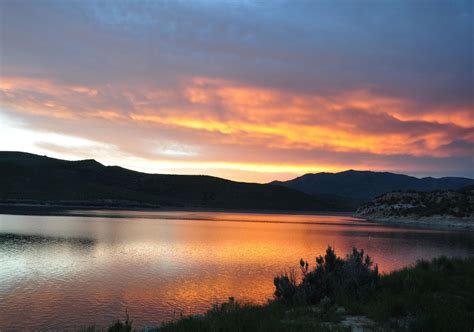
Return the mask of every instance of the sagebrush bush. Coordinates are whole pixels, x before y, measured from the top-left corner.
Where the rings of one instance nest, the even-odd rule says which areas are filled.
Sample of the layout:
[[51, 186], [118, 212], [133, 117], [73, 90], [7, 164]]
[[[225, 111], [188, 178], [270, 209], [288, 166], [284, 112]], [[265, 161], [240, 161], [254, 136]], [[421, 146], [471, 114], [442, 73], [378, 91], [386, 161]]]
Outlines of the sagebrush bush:
[[296, 277], [294, 271], [285, 272], [274, 278], [275, 293], [274, 293], [276, 298], [281, 300], [283, 302], [289, 302], [293, 301], [298, 287]]
[[125, 316], [126, 316], [124, 321], [118, 320], [112, 325], [109, 327], [107, 331], [110, 332], [131, 332], [132, 330], [132, 324], [133, 322], [134, 321], [130, 320], [128, 310], [126, 310]]
[[373, 267], [373, 260], [367, 255], [365, 255], [363, 250], [358, 251], [356, 248], [344, 259], [337, 256], [333, 248], [329, 246], [324, 256], [320, 256], [316, 258], [316, 267], [312, 270], [308, 272], [308, 263], [303, 260], [299, 261], [303, 275], [302, 280], [298, 285], [295, 277], [285, 274], [275, 277], [274, 282], [276, 299], [285, 303], [300, 303], [315, 304], [320, 302], [320, 300], [326, 297], [333, 299], [338, 295], [342, 294], [358, 297], [362, 296], [373, 290], [377, 285], [379, 278], [379, 274], [377, 265]]

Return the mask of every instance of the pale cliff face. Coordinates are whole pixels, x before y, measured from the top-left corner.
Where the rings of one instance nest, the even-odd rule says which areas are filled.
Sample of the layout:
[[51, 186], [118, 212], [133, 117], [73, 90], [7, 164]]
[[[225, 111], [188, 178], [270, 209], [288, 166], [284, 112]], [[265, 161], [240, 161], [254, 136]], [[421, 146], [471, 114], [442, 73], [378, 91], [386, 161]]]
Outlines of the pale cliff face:
[[414, 218], [436, 216], [448, 216], [464, 218], [470, 218], [474, 217], [474, 190], [470, 189], [469, 190], [453, 191], [442, 191], [423, 193], [425, 192], [394, 192], [385, 194], [362, 206], [358, 209], [357, 214], [361, 216], [372, 218], [383, 217], [383, 218], [410, 217]]

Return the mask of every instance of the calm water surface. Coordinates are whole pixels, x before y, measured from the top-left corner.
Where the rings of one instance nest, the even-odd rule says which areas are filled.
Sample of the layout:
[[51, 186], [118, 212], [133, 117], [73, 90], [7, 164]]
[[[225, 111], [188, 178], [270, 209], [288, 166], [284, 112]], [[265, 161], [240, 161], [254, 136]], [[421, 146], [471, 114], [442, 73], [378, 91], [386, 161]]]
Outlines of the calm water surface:
[[337, 254], [347, 254], [353, 246], [365, 249], [385, 272], [405, 266], [421, 258], [430, 258], [443, 254], [450, 256], [463, 256], [474, 255], [474, 232], [434, 230], [383, 226], [343, 216], [192, 212], [72, 211], [73, 216], [34, 216], [0, 215], [0, 330], [33, 329], [63, 329], [94, 324], [107, 327], [114, 319], [122, 318], [127, 307], [136, 327], [153, 326], [163, 321], [179, 317], [180, 313], [191, 314], [203, 312], [214, 303], [224, 301], [229, 297], [262, 303], [272, 296], [274, 275], [286, 269], [297, 267], [300, 257], [312, 262], [316, 256], [322, 254], [328, 245], [335, 246]]

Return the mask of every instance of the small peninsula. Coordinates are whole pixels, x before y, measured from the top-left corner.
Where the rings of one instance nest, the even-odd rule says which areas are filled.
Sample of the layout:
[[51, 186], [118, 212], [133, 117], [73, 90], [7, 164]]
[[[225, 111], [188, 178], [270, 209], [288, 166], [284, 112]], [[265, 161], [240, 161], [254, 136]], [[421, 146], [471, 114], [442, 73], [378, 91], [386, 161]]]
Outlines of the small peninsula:
[[383, 222], [398, 223], [440, 227], [457, 227], [474, 229], [474, 186], [471, 185], [457, 190], [451, 190], [427, 192], [414, 191], [398, 192], [392, 192], [384, 194], [367, 203], [360, 206], [356, 212], [356, 216], [365, 218], [376, 221]]

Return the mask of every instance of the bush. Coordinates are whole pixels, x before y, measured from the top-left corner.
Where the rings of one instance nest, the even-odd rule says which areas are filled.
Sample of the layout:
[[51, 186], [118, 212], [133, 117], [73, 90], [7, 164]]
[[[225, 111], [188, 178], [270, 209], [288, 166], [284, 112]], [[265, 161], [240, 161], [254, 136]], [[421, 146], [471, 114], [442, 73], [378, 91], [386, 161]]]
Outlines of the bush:
[[285, 272], [278, 276], [274, 278], [275, 293], [275, 297], [279, 299], [283, 302], [287, 302], [288, 303], [293, 300], [295, 295], [298, 288], [296, 278], [294, 271]]
[[131, 332], [132, 330], [132, 322], [129, 317], [128, 310], [126, 310], [126, 316], [124, 321], [117, 320], [115, 323], [108, 328], [108, 332]]
[[375, 289], [379, 279], [379, 274], [377, 265], [372, 268], [373, 262], [369, 256], [364, 254], [363, 250], [358, 251], [355, 247], [351, 254], [344, 259], [337, 256], [333, 248], [329, 246], [326, 251], [325, 256], [320, 256], [316, 258], [316, 266], [313, 270], [308, 272], [308, 264], [302, 260], [300, 262], [303, 276], [301, 284], [297, 284], [296, 279], [286, 274], [279, 276], [274, 279], [276, 299], [284, 303], [297, 303], [316, 304], [326, 297], [333, 299], [337, 296], [343, 294], [346, 296], [361, 297]]
[[381, 276], [376, 291], [360, 301], [346, 296], [340, 304], [350, 311], [365, 315], [379, 322], [395, 321], [400, 322], [411, 331], [471, 331], [474, 324], [474, 267], [474, 257], [464, 259], [440, 257], [429, 261], [420, 261], [415, 265]]

